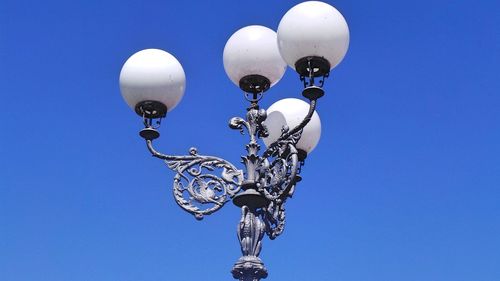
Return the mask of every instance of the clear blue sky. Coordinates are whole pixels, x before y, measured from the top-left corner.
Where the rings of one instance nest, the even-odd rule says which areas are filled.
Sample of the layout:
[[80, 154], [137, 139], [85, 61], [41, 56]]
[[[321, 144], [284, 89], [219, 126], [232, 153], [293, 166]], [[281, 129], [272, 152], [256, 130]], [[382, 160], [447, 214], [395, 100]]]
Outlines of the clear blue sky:
[[[222, 53], [225, 42], [234, 31], [246, 25], [259, 24], [276, 29], [283, 14], [298, 1], [28, 1], [0, 0], [0, 132], [0, 281], [83, 281], [232, 280], [229, 271], [240, 254], [235, 232], [240, 211], [232, 205], [198, 223], [174, 203], [171, 192], [173, 174], [161, 161], [151, 158], [138, 134], [142, 122], [124, 103], [119, 93], [118, 78], [122, 64], [132, 53], [145, 48], [162, 48], [174, 54], [184, 66], [187, 77], [187, 90], [183, 100], [163, 124], [158, 148], [165, 153], [182, 154], [195, 145], [202, 154], [221, 156], [237, 164], [247, 139], [226, 126], [232, 116], [243, 116], [246, 105], [240, 91], [228, 80], [222, 66]], [[265, 240], [262, 257], [270, 272], [267, 280], [298, 281], [500, 281], [500, 50], [500, 4], [496, 1], [336, 1], [329, 1], [343, 13], [351, 29], [351, 42], [347, 57], [332, 74], [318, 108], [323, 126], [322, 139], [303, 169], [303, 179], [288, 206], [288, 220], [286, 232], [275, 241]], [[268, 93], [263, 101], [264, 108], [284, 97], [300, 97], [298, 76], [289, 69], [281, 82]]]

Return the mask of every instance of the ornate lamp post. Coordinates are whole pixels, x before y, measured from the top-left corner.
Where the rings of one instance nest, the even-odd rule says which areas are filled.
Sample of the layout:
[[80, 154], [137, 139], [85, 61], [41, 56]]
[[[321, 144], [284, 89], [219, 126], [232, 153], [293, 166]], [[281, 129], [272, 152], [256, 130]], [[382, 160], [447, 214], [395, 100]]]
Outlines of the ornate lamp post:
[[[169, 168], [174, 170], [173, 193], [176, 204], [199, 220], [223, 207], [230, 200], [241, 209], [242, 216], [237, 229], [237, 235], [241, 246], [242, 256], [232, 268], [233, 278], [246, 281], [257, 281], [268, 276], [267, 270], [259, 257], [264, 233], [273, 240], [283, 232], [285, 223], [285, 202], [293, 193], [296, 185], [301, 179], [299, 174], [306, 157], [318, 143], [321, 131], [320, 119], [315, 111], [317, 100], [324, 95], [323, 85], [330, 72], [343, 58], [348, 49], [349, 33], [345, 19], [335, 8], [322, 2], [308, 1], [297, 5], [288, 11], [281, 20], [277, 33], [263, 26], [250, 26], [242, 28], [233, 34], [226, 44], [223, 55], [224, 67], [230, 79], [244, 92], [249, 104], [245, 118], [235, 117], [230, 120], [229, 127], [248, 133], [250, 139], [246, 147], [247, 155], [243, 156], [244, 171], [225, 160], [217, 157], [198, 154], [196, 148], [191, 148], [188, 155], [179, 156], [162, 154], [153, 147], [153, 141], [160, 136], [158, 130], [161, 120], [181, 101], [185, 88], [185, 75], [181, 65], [174, 56], [161, 50], [149, 49], [138, 52], [128, 59], [121, 70], [120, 81], [122, 96], [128, 104], [143, 120], [145, 128], [140, 131], [140, 136], [144, 138], [148, 149], [154, 157], [164, 160]], [[302, 94], [309, 102], [291, 98], [275, 102], [267, 111], [259, 107], [259, 101], [265, 92], [278, 82], [284, 74], [287, 64], [297, 72], [304, 86]], [[260, 138], [267, 148], [260, 154]]]

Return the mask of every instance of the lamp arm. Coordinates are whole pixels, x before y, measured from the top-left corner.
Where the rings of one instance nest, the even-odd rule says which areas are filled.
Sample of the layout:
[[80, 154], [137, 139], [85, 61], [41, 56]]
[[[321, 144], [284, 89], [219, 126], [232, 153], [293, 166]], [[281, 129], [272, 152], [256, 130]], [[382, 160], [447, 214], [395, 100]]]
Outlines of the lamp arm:
[[196, 219], [201, 220], [204, 216], [215, 212], [221, 208], [240, 191], [243, 178], [243, 171], [238, 169], [228, 161], [217, 157], [212, 156], [198, 155], [196, 148], [191, 148], [188, 155], [177, 156], [175, 155], [166, 155], [159, 152], [153, 147], [152, 140], [146, 140], [147, 147], [153, 157], [164, 160], [168, 167], [176, 173], [173, 184], [173, 193], [175, 201], [182, 209], [195, 216]]
[[152, 140], [146, 140], [147, 147], [153, 157], [159, 158], [159, 159], [167, 161], [176, 160], [193, 160], [197, 157], [193, 156], [182, 156], [166, 155], [161, 153], [156, 150], [153, 146]]
[[309, 123], [315, 110], [317, 102], [317, 99], [310, 99], [309, 110], [307, 114], [304, 118], [299, 125], [290, 130], [286, 128], [283, 128], [283, 133], [276, 141], [269, 145], [265, 152], [263, 154], [264, 157], [268, 157], [275, 153], [278, 147], [283, 145], [284, 142], [287, 143], [291, 141], [294, 145], [299, 141], [302, 133], [302, 129]]
[[310, 121], [315, 110], [316, 106], [317, 100], [313, 99], [311, 100], [310, 101], [310, 105], [309, 110], [307, 114], [304, 118], [302, 122], [294, 128], [283, 135], [277, 141], [286, 139], [303, 129]]

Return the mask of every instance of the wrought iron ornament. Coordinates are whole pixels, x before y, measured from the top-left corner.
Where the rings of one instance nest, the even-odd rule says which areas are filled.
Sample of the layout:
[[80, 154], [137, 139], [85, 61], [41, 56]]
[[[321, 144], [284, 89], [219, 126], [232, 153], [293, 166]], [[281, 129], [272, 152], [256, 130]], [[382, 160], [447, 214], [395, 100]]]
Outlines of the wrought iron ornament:
[[[267, 117], [266, 110], [260, 109], [258, 103], [263, 93], [254, 91], [256, 89], [267, 89], [268, 82], [258, 77], [244, 77], [243, 85], [251, 90], [247, 90], [247, 98], [250, 102], [245, 118], [235, 117], [230, 119], [229, 127], [249, 136], [249, 141], [246, 146], [247, 154], [241, 158], [246, 170], [241, 170], [226, 160], [212, 156], [200, 155], [196, 148], [191, 148], [188, 155], [176, 156], [159, 153], [153, 146], [153, 140], [160, 136], [158, 129], [161, 119], [167, 111], [153, 102], [144, 102], [136, 107], [136, 111], [143, 116], [145, 128], [139, 133], [146, 141], [147, 147], [154, 157], [164, 160], [168, 167], [175, 172], [173, 184], [173, 196], [179, 206], [199, 220], [219, 210], [230, 200], [242, 210], [242, 216], [237, 228], [237, 235], [241, 246], [242, 256], [235, 264], [231, 272], [234, 278], [244, 281], [257, 281], [268, 276], [268, 272], [259, 256], [262, 246], [262, 240], [265, 234], [271, 239], [276, 239], [285, 229], [285, 203], [293, 194], [297, 183], [301, 179], [299, 174], [307, 154], [297, 149], [296, 144], [300, 140], [303, 129], [311, 119], [316, 107], [317, 99], [323, 96], [323, 83], [328, 74], [328, 66], [324, 66], [324, 61], [311, 57], [297, 64], [303, 70], [300, 74], [304, 85], [303, 96], [309, 99], [309, 111], [300, 124], [294, 128], [283, 127], [281, 136], [261, 154], [258, 140], [270, 135], [264, 123]], [[315, 85], [315, 77], [321, 77], [319, 85]]]
[[[234, 32], [225, 44], [222, 58], [224, 69], [229, 79], [244, 92], [244, 97], [249, 103], [245, 116], [234, 117], [229, 120], [229, 127], [249, 137], [245, 146], [246, 152], [241, 158], [242, 168], [218, 157], [199, 154], [196, 148], [191, 148], [186, 155], [168, 155], [158, 152], [153, 145], [154, 140], [160, 137], [159, 128], [162, 120], [181, 100], [185, 92], [186, 76], [183, 67], [174, 55], [159, 49], [146, 49], [135, 53], [125, 62], [120, 73], [120, 91], [126, 102], [143, 120], [145, 128], [140, 131], [140, 136], [146, 140], [147, 147], [153, 156], [164, 161], [175, 174], [173, 181], [173, 196], [179, 206], [199, 220], [219, 210], [229, 201], [241, 209], [241, 218], [237, 228], [237, 234], [242, 254], [231, 270], [233, 277], [241, 281], [258, 281], [268, 276], [268, 271], [259, 257], [265, 235], [272, 240], [281, 235], [285, 228], [287, 200], [293, 196], [297, 185], [302, 179], [300, 174], [308, 153], [313, 150], [320, 138], [321, 123], [315, 111], [318, 100], [325, 94], [323, 86], [331, 71], [343, 60], [349, 46], [349, 29], [344, 17], [335, 7], [320, 1], [305, 1], [294, 6], [284, 14], [276, 31], [261, 25], [245, 26]], [[294, 99], [283, 99], [274, 103], [267, 111], [258, 105], [267, 91], [282, 79], [288, 66], [298, 74], [302, 87], [302, 95], [309, 103]], [[265, 143], [266, 147], [261, 147], [260, 143]]]

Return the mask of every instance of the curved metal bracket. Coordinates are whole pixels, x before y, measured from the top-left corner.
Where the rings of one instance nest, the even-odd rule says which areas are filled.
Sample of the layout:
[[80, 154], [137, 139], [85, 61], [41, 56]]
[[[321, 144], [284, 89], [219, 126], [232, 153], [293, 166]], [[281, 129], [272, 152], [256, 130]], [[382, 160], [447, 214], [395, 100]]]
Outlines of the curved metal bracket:
[[221, 208], [240, 191], [242, 180], [243, 182], [243, 171], [238, 169], [231, 163], [223, 159], [212, 156], [198, 155], [196, 148], [190, 148], [190, 155], [180, 156], [175, 156], [162, 154], [156, 151], [152, 145], [152, 141], [147, 139], [147, 147], [154, 157], [164, 160], [168, 167], [176, 173], [174, 177], [173, 191], [174, 199], [179, 206], [186, 211], [194, 215], [196, 219], [201, 220], [204, 216], [215, 212]]
[[311, 99], [309, 104], [310, 104], [309, 110], [307, 114], [304, 118], [301, 123], [294, 128], [290, 130], [290, 129], [286, 127], [282, 129], [282, 134], [275, 142], [268, 146], [267, 150], [264, 152], [263, 157], [268, 157], [276, 153], [279, 147], [284, 147], [288, 143], [292, 143], [294, 146], [300, 140], [303, 128], [309, 123], [314, 113], [316, 107], [317, 101], [316, 99]]

